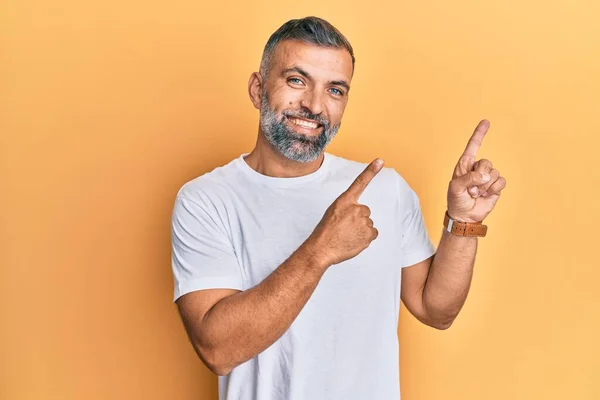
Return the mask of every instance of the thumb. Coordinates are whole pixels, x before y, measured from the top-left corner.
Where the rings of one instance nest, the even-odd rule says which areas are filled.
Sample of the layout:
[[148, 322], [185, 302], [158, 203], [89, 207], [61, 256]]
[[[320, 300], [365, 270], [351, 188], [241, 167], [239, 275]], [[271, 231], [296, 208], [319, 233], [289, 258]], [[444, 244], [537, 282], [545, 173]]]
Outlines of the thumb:
[[490, 176], [488, 173], [476, 171], [472, 171], [454, 179], [454, 185], [459, 191], [461, 193], [469, 188], [473, 186], [477, 186], [482, 185], [490, 181]]

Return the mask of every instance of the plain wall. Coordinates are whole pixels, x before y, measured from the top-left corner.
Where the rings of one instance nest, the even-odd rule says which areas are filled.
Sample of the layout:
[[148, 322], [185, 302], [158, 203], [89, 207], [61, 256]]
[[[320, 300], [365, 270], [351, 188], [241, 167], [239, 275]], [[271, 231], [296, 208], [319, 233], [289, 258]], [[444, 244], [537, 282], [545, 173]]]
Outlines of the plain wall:
[[436, 245], [441, 235], [447, 187], [455, 164], [479, 119], [492, 121], [478, 158], [489, 158], [509, 183], [487, 223], [490, 231], [480, 243], [471, 291], [460, 315], [448, 331], [437, 331], [421, 324], [402, 307], [399, 332], [403, 400], [600, 399], [600, 322], [598, 239], [599, 213], [600, 9], [598, 1], [401, 1], [207, 2], [187, 0], [157, 1], [11, 0], [0, 5], [0, 312], [0, 398], [5, 399], [217, 399], [216, 379], [193, 353], [173, 303], [170, 263], [170, 215], [176, 190], [185, 182], [251, 150], [256, 140], [258, 115], [247, 97], [247, 79], [258, 67], [263, 47], [270, 34], [288, 19], [311, 15], [323, 16], [339, 28], [353, 44], [357, 59], [353, 86], [340, 133], [326, 151], [366, 163], [379, 156], [401, 173], [419, 194], [429, 232]]

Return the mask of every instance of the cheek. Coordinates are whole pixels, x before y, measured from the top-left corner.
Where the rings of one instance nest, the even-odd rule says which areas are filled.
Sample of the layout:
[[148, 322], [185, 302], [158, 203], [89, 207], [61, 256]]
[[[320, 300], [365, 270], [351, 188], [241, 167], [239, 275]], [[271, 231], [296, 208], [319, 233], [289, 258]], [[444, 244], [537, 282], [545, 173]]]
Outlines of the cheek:
[[301, 98], [299, 95], [298, 91], [291, 90], [285, 90], [288, 88], [282, 88], [272, 92], [270, 96], [270, 105], [279, 115], [283, 109], [298, 109], [300, 105]]
[[330, 120], [331, 124], [337, 124], [341, 122], [344, 112], [346, 104], [346, 102], [341, 102], [335, 101], [337, 102], [332, 102], [328, 107], [328, 113]]

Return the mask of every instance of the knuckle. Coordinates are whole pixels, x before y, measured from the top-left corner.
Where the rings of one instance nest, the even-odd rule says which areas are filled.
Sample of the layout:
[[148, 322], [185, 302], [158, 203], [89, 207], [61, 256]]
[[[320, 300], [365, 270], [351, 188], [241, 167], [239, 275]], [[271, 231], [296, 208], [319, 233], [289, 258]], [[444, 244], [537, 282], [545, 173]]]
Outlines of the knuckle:
[[341, 204], [343, 204], [345, 197], [343, 194], [342, 196], [338, 197], [330, 206], [328, 209], [328, 211], [335, 210], [341, 207]]
[[487, 159], [482, 159], [480, 160], [479, 161], [479, 165], [484, 166], [490, 169], [492, 169], [493, 166], [491, 161]]
[[480, 147], [482, 145], [482, 141], [480, 139], [476, 138], [471, 138], [470, 143], [476, 145], [478, 147]]
[[344, 199], [340, 199], [332, 204], [332, 205], [328, 211], [335, 214], [340, 213], [346, 208], [346, 202]]
[[331, 207], [335, 207], [336, 205], [344, 202], [349, 195], [348, 191], [345, 191], [341, 194], [332, 202]]
[[350, 203], [351, 203], [353, 196], [353, 195], [350, 190], [346, 190], [338, 199], [336, 199], [337, 204], [343, 205], [345, 206]]
[[473, 157], [469, 155], [465, 154], [463, 154], [459, 159], [459, 164], [463, 165], [467, 165], [471, 163], [473, 163]]

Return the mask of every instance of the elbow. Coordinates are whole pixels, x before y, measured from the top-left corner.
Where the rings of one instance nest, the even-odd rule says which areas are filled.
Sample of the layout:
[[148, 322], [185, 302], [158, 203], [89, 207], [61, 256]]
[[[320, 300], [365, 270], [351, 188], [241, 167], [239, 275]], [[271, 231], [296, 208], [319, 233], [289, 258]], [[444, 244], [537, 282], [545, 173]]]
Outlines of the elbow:
[[427, 325], [438, 330], [445, 330], [449, 329], [452, 325], [458, 314], [458, 311], [454, 310], [440, 310], [434, 314], [430, 313], [428, 308], [423, 322]]
[[229, 374], [233, 369], [233, 367], [227, 365], [221, 364], [214, 364], [209, 368], [212, 372], [218, 376], [224, 376], [229, 375]]
[[444, 320], [431, 321], [427, 324], [430, 326], [438, 330], [445, 330], [449, 329], [452, 325], [454, 321], [455, 317], [451, 317], [453, 318], [442, 319]]
[[208, 368], [216, 375], [219, 376], [224, 376], [228, 375], [231, 371], [233, 369], [215, 367], [213, 366]]
[[215, 362], [208, 362], [206, 361], [204, 362], [208, 369], [216, 375], [219, 376], [225, 376], [229, 374], [232, 370], [233, 368], [225, 366], [226, 365]]
[[218, 349], [202, 347], [194, 342], [193, 346], [197, 354], [207, 368], [213, 373], [218, 376], [223, 376], [227, 375], [232, 371], [233, 367], [223, 362], [223, 351], [218, 350]]
[[446, 330], [450, 328], [460, 311], [460, 308], [458, 309], [446, 307], [435, 307], [428, 305], [428, 304], [423, 297], [422, 306], [422, 311], [419, 320], [426, 325], [438, 330]]
[[452, 324], [452, 322], [446, 322], [442, 323], [439, 323], [431, 325], [429, 325], [438, 330], [447, 330]]

